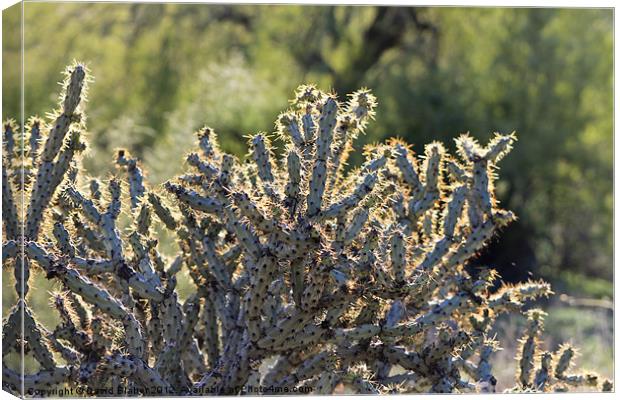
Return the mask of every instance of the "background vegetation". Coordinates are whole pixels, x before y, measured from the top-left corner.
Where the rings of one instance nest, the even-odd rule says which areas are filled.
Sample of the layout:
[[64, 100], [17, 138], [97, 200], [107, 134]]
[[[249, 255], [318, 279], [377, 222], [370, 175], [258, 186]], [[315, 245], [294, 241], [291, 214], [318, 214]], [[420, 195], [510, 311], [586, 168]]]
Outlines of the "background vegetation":
[[[528, 273], [551, 280], [555, 291], [581, 297], [612, 298], [613, 50], [613, 10], [579, 9], [442, 8], [182, 5], [178, 4], [63, 4], [25, 3], [25, 115], [42, 114], [55, 104], [60, 70], [74, 58], [86, 62], [95, 77], [90, 90], [88, 109], [91, 151], [85, 166], [92, 175], [102, 175], [110, 170], [114, 147], [128, 147], [145, 161], [151, 183], [162, 182], [183, 170], [179, 161], [194, 141], [192, 132], [206, 123], [218, 130], [225, 150], [244, 155], [246, 133], [273, 130], [273, 121], [300, 82], [313, 82], [343, 95], [361, 86], [372, 88], [379, 100], [377, 118], [361, 141], [372, 142], [400, 135], [418, 148], [432, 140], [448, 142], [465, 130], [482, 139], [494, 131], [517, 132], [520, 142], [503, 164], [498, 194], [505, 208], [514, 210], [519, 218], [480, 258], [480, 262], [497, 268], [506, 280], [524, 279]], [[4, 41], [3, 46], [3, 118], [19, 115], [19, 71], [19, 53], [18, 42]], [[602, 309], [601, 318], [580, 319], [569, 312], [553, 316], [548, 329], [596, 340], [587, 329], [603, 332], [603, 341], [611, 343], [611, 313]], [[19, 31], [19, 13], [3, 14], [4, 38]], [[567, 327], [580, 325], [580, 333], [564, 331]], [[610, 366], [610, 353], [603, 364]]]

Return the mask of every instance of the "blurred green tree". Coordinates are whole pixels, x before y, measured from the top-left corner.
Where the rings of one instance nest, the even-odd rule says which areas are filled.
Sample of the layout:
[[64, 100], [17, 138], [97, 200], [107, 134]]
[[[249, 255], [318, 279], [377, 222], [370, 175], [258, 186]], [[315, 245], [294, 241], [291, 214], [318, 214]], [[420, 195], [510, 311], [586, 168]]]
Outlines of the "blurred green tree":
[[[501, 242], [491, 246], [479, 260], [502, 269], [503, 277], [516, 278], [529, 269], [560, 282], [606, 282], [601, 293], [611, 293], [612, 262], [613, 86], [613, 11], [604, 9], [449, 8], [185, 5], [181, 4], [114, 4], [26, 3], [25, 8], [25, 115], [39, 114], [54, 104], [58, 71], [74, 58], [87, 62], [96, 78], [90, 93], [89, 125], [93, 150], [84, 167], [93, 175], [107, 173], [114, 148], [126, 146], [144, 159], [152, 182], [160, 182], [180, 171], [178, 160], [193, 142], [191, 132], [206, 123], [219, 131], [226, 150], [244, 154], [244, 135], [257, 130], [272, 131], [272, 121], [300, 82], [313, 82], [343, 95], [363, 85], [372, 88], [380, 100], [377, 119], [363, 139], [366, 143], [397, 135], [414, 144], [436, 139], [445, 141], [466, 130], [481, 138], [494, 131], [517, 131], [521, 142], [505, 162], [498, 193], [506, 208], [515, 210], [521, 219], [505, 231]], [[3, 69], [3, 118], [19, 114], [19, 69]], [[2, 14], [4, 34], [18, 32], [19, 15]], [[19, 63], [19, 49], [3, 45], [3, 65]]]

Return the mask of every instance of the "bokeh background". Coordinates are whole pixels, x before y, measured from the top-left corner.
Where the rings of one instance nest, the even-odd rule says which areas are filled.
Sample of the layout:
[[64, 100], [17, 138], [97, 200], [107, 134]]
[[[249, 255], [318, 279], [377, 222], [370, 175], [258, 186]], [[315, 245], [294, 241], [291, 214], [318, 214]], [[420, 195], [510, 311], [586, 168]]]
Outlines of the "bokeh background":
[[[613, 224], [613, 9], [444, 8], [187, 5], [175, 4], [143, 4], [25, 3], [25, 115], [44, 115], [56, 104], [60, 72], [74, 59], [86, 62], [94, 76], [87, 105], [90, 151], [84, 165], [90, 175], [103, 176], [111, 170], [114, 148], [127, 147], [142, 159], [151, 184], [162, 182], [183, 170], [182, 156], [193, 146], [193, 132], [206, 123], [219, 132], [223, 149], [243, 156], [246, 149], [244, 135], [258, 131], [272, 132], [275, 118], [300, 83], [314, 83], [343, 95], [361, 87], [371, 88], [379, 99], [377, 117], [357, 146], [399, 135], [421, 152], [424, 144], [437, 139], [453, 148], [452, 138], [467, 131], [484, 141], [494, 132], [517, 132], [519, 143], [503, 162], [497, 193], [504, 207], [515, 211], [519, 218], [479, 257], [478, 264], [495, 267], [507, 281], [541, 277], [549, 280], [560, 297], [548, 303], [547, 327], [552, 345], [569, 339], [582, 348], [584, 365], [610, 375], [612, 370]], [[18, 41], [5, 40], [3, 47], [3, 118], [19, 115]], [[19, 10], [3, 13], [3, 34], [6, 39], [19, 33]], [[505, 321], [502, 330], [516, 339], [521, 321]], [[511, 374], [512, 359], [502, 373]], [[44, 308], [46, 294], [39, 301]]]

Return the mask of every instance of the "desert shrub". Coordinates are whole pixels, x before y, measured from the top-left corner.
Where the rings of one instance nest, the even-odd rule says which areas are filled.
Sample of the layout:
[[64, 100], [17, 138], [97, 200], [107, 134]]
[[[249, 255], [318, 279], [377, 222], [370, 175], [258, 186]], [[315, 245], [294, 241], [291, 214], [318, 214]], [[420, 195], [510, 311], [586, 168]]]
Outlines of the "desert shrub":
[[[574, 348], [566, 343], [552, 353], [540, 345], [545, 313], [537, 308], [525, 310], [525, 302], [553, 294], [548, 283], [531, 281], [515, 285], [498, 285], [498, 275], [491, 269], [468, 271], [465, 267], [499, 230], [515, 219], [512, 212], [500, 209], [494, 195], [497, 164], [512, 148], [516, 136], [497, 134], [484, 147], [466, 134], [456, 139], [457, 156], [453, 156], [437, 141], [426, 146], [423, 155], [414, 155], [409, 146], [398, 139], [365, 147], [365, 164], [346, 173], [345, 167], [353, 142], [373, 118], [376, 100], [370, 91], [362, 88], [342, 102], [312, 86], [299, 86], [289, 109], [278, 117], [275, 137], [262, 133], [249, 137], [251, 151], [245, 163], [220, 150], [215, 130], [206, 127], [197, 132], [197, 152], [187, 155], [188, 172], [158, 188], [149, 188], [139, 161], [121, 148], [115, 156], [116, 173], [103, 181], [80, 174], [80, 155], [84, 150], [85, 117], [80, 105], [84, 97], [87, 69], [79, 63], [68, 68], [60, 105], [48, 121], [30, 118], [22, 138], [14, 121], [5, 122], [3, 137], [3, 266], [13, 269], [18, 300], [3, 324], [3, 387], [10, 392], [44, 396], [46, 390], [64, 385], [83, 387], [86, 394], [151, 394], [168, 395], [262, 393], [331, 393], [344, 390], [367, 393], [494, 391], [496, 384], [490, 359], [501, 343], [490, 333], [498, 314], [525, 313], [528, 322], [521, 341], [513, 391], [557, 391], [583, 387], [611, 390], [611, 383], [594, 373], [573, 370]], [[39, 323], [28, 302], [30, 268], [39, 269], [62, 287], [49, 297], [62, 322], [51, 331]], [[37, 361], [41, 371], [21, 377], [19, 368], [8, 365], [11, 354], [22, 351]], [[159, 229], [167, 229], [176, 240], [177, 253], [172, 260], [160, 254]], [[176, 280], [182, 270], [187, 271], [196, 289], [183, 301], [179, 296]], [[270, 141], [279, 140], [283, 149], [277, 156]]]

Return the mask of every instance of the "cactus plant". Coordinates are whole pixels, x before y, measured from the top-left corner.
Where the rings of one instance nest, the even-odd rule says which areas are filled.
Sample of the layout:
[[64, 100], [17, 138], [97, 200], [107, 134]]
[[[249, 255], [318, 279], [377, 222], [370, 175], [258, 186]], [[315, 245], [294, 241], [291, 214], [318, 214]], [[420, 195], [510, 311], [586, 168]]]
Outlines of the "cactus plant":
[[[33, 117], [23, 129], [29, 137], [17, 138], [18, 127], [11, 120], [4, 124], [3, 193], [3, 265], [14, 270], [19, 301], [4, 320], [3, 388], [17, 394], [34, 395], [55, 386], [85, 387], [93, 389], [114, 388], [116, 394], [176, 395], [252, 393], [255, 386], [263, 393], [303, 392], [332, 393], [341, 385], [356, 393], [453, 392], [496, 391], [491, 356], [500, 346], [490, 333], [499, 314], [523, 313], [529, 317], [519, 356], [519, 372], [514, 390], [549, 391], [584, 385], [610, 390], [612, 384], [592, 373], [571, 372], [574, 349], [567, 344], [554, 353], [540, 350], [543, 311], [525, 310], [527, 301], [552, 294], [550, 286], [543, 281], [498, 286], [498, 275], [491, 269], [472, 272], [464, 268], [515, 215], [499, 207], [494, 192], [495, 171], [500, 160], [512, 149], [516, 136], [497, 134], [484, 146], [465, 134], [456, 139], [457, 156], [451, 156], [441, 143], [430, 143], [420, 157], [399, 139], [365, 147], [365, 162], [358, 168], [345, 167], [355, 141], [375, 115], [376, 99], [368, 89], [358, 90], [343, 102], [309, 84], [299, 87], [289, 109], [278, 117], [275, 136], [261, 133], [249, 137], [249, 163], [221, 151], [215, 131], [207, 126], [197, 133], [197, 151], [187, 156], [188, 171], [158, 188], [148, 186], [140, 161], [121, 148], [116, 156], [117, 173], [105, 180], [87, 178], [79, 171], [85, 125], [82, 107], [88, 71], [77, 63], [68, 68], [59, 109], [48, 122]], [[61, 286], [50, 298], [62, 322], [50, 332], [39, 323], [28, 301], [29, 268], [37, 268]], [[23, 376], [5, 362], [9, 352], [22, 350], [39, 361], [40, 372]], [[155, 225], [174, 234], [179, 253], [170, 259], [160, 254]], [[176, 286], [186, 269], [196, 290], [183, 300]], [[405, 372], [392, 374], [393, 367], [399, 367]], [[277, 153], [271, 142], [282, 143]]]

